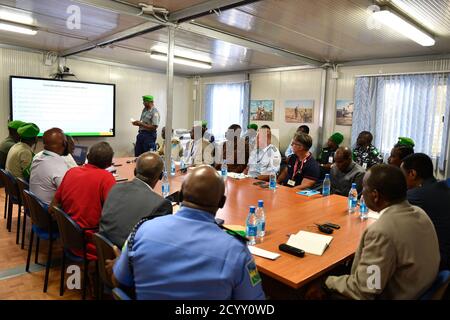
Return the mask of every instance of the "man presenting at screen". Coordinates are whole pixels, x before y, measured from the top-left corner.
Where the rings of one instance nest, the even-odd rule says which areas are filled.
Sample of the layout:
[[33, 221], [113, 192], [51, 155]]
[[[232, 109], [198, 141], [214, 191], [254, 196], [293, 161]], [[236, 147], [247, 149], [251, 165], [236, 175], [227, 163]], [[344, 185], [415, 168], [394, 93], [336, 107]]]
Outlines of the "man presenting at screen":
[[154, 106], [154, 99], [152, 95], [147, 95], [143, 97], [144, 110], [143, 108], [139, 122], [138, 120], [132, 121], [132, 124], [139, 127], [139, 131], [136, 139], [135, 152], [135, 156], [138, 157], [143, 153], [152, 150], [156, 150], [156, 146], [157, 130], [159, 124], [160, 118], [159, 112]]

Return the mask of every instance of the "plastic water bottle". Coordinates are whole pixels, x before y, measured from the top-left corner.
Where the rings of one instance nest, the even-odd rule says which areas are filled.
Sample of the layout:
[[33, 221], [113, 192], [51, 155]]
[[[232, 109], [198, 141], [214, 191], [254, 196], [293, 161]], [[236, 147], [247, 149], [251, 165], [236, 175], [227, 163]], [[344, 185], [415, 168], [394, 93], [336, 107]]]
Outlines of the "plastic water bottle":
[[246, 225], [246, 233], [248, 240], [248, 245], [255, 245], [256, 243], [257, 229], [257, 219], [254, 206], [250, 206], [250, 210], [247, 218]]
[[269, 184], [269, 189], [275, 191], [276, 189], [276, 174], [275, 170], [272, 170], [271, 175], [270, 173]]
[[173, 159], [171, 159], [171, 176], [175, 176], [176, 172], [176, 167], [175, 163]]
[[360, 201], [360, 205], [359, 209], [360, 215], [361, 220], [365, 220], [368, 219], [368, 209], [365, 203], [364, 198], [365, 197], [361, 196]]
[[354, 213], [356, 210], [358, 193], [356, 189], [356, 183], [352, 183], [351, 189], [350, 189], [348, 197], [348, 213]]
[[186, 167], [184, 159], [184, 157], [181, 157], [180, 162], [180, 170], [184, 170]]
[[164, 198], [168, 196], [170, 193], [170, 186], [167, 173], [168, 172], [164, 171], [162, 181], [162, 195]]
[[263, 239], [265, 235], [265, 221], [266, 223], [265, 215], [264, 204], [263, 200], [258, 200], [258, 208], [256, 209], [257, 225], [257, 239], [258, 239], [260, 243]]
[[325, 174], [325, 177], [323, 183], [322, 195], [325, 196], [329, 196], [330, 194], [330, 187], [331, 185], [330, 178], [329, 174]]
[[227, 178], [228, 171], [227, 164], [226, 160], [223, 160], [223, 162], [221, 166], [221, 173], [223, 180], [226, 180]]

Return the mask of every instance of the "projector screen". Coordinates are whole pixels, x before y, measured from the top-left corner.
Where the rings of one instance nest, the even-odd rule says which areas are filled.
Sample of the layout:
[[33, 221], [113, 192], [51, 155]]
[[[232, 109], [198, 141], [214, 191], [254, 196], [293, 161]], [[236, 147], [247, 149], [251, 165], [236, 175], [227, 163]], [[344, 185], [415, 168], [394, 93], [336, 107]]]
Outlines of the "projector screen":
[[21, 120], [25, 122], [32, 122], [39, 126], [40, 130], [39, 137], [48, 129], [54, 127], [60, 128], [67, 134], [80, 137], [115, 136], [115, 85], [98, 83], [34, 78], [26, 77], [10, 76], [11, 120]]

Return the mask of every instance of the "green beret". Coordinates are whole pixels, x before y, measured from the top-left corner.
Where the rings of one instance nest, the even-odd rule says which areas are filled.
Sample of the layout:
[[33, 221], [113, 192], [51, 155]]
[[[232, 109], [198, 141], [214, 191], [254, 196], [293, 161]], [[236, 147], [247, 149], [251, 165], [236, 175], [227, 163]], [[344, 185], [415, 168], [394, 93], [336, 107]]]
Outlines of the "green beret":
[[258, 130], [258, 125], [253, 123], [252, 123], [248, 125], [247, 128], [248, 129], [252, 129], [256, 131]]
[[21, 138], [32, 138], [36, 137], [39, 133], [40, 131], [39, 127], [36, 124], [32, 123], [26, 123], [17, 130], [18, 133]]
[[142, 97], [144, 102], [153, 102], [154, 100], [153, 96], [151, 95], [146, 95]]
[[25, 122], [18, 120], [13, 120], [15, 121], [10, 121], [8, 124], [8, 128], [15, 129], [17, 130], [19, 128], [25, 124], [26, 124]]
[[203, 120], [202, 123], [202, 127], [206, 128], [208, 123], [207, 121]]
[[400, 137], [399, 136], [397, 145], [405, 146], [413, 148], [415, 145], [414, 141], [410, 138], [406, 137]]
[[330, 140], [331, 140], [335, 143], [337, 144], [335, 145], [340, 145], [344, 139], [344, 137], [341, 133], [337, 132], [336, 132], [331, 135]]

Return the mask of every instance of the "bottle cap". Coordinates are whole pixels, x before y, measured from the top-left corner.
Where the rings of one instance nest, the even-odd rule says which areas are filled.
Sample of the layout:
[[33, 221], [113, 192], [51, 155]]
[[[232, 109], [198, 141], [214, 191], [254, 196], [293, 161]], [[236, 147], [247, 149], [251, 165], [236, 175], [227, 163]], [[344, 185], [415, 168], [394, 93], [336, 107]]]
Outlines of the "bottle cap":
[[330, 176], [330, 174], [325, 174], [325, 178], [329, 178]]
[[356, 183], [352, 183], [352, 188], [356, 188]]
[[263, 207], [264, 203], [264, 201], [262, 200], [258, 200], [258, 207]]
[[255, 213], [255, 208], [256, 210], [255, 206], [250, 206], [250, 213]]

